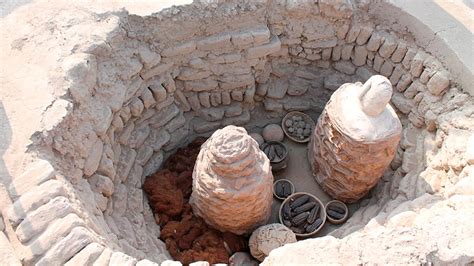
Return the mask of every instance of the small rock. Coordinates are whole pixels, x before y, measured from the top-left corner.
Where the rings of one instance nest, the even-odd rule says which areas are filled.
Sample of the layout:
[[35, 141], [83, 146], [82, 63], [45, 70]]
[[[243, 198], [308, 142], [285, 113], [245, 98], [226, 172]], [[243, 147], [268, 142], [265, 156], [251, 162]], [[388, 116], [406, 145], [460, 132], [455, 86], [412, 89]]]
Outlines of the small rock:
[[263, 130], [262, 134], [265, 141], [283, 141], [284, 137], [284, 134], [282, 129], [279, 125], [275, 124], [268, 124]]
[[230, 257], [229, 261], [229, 265], [232, 266], [238, 266], [242, 265], [251, 266], [256, 266], [259, 264], [258, 261], [257, 261], [251, 257], [251, 255], [245, 252], [236, 252]]
[[249, 240], [249, 246], [252, 256], [261, 261], [273, 250], [282, 246], [289, 243], [296, 243], [296, 235], [290, 229], [283, 225], [278, 223], [274, 224], [270, 224], [260, 227], [253, 232]]
[[287, 127], [291, 127], [293, 125], [293, 121], [291, 119], [287, 119], [285, 122], [285, 126]]

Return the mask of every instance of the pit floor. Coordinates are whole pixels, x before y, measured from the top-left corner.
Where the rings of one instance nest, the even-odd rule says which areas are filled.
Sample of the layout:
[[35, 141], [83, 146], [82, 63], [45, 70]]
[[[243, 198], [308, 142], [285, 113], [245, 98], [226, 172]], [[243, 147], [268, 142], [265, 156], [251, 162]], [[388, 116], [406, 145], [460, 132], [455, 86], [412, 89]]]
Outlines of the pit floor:
[[[307, 149], [308, 143], [297, 143], [286, 138], [283, 142], [287, 146], [289, 159], [286, 169], [281, 170], [273, 173], [274, 177], [274, 181], [285, 178], [291, 181], [295, 187], [295, 192], [307, 192], [317, 197], [324, 204], [332, 200], [331, 196], [324, 192], [312, 175], [307, 155]], [[274, 197], [273, 198], [272, 211], [270, 219], [268, 223], [280, 223], [278, 216], [280, 206], [282, 201]], [[327, 235], [342, 225], [332, 225], [327, 220], [322, 229], [316, 234], [311, 237], [319, 237]], [[352, 204], [348, 204], [349, 212], [349, 218], [359, 207], [359, 203], [357, 202]]]

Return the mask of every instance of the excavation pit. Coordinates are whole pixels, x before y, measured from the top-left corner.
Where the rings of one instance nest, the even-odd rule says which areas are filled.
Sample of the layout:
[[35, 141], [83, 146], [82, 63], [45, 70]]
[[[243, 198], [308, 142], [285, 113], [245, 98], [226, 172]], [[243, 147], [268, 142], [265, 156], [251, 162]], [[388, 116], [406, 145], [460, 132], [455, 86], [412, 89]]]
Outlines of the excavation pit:
[[[39, 2], [19, 9], [5, 18], [5, 39], [2, 43], [2, 61], [13, 62], [1, 72], [2, 83], [16, 90], [6, 92], [0, 115], [5, 140], [1, 150], [6, 171], [2, 171], [2, 217], [0, 243], [9, 247], [9, 257], [26, 265], [86, 264], [111, 265], [159, 263], [170, 265], [171, 256], [160, 238], [160, 230], [142, 188], [146, 177], [160, 169], [167, 158], [199, 136], [206, 136], [227, 125], [243, 126], [250, 132], [260, 132], [266, 124], [280, 124], [285, 113], [302, 110], [316, 121], [333, 92], [344, 83], [364, 82], [375, 73], [386, 76], [395, 88], [391, 103], [403, 125], [402, 138], [390, 167], [366, 198], [350, 206], [350, 218], [342, 225], [326, 225], [314, 238], [287, 245], [272, 252], [262, 264], [269, 265], [284, 263], [462, 263], [472, 262], [472, 184], [474, 158], [472, 76], [468, 61], [472, 53], [461, 53], [444, 38], [448, 29], [429, 28], [426, 17], [416, 17], [411, 5], [346, 0], [320, 1], [216, 1], [169, 8], [148, 16], [133, 15], [123, 10], [103, 13], [84, 8], [60, 5], [46, 8]], [[322, 192], [310, 174], [305, 145], [285, 140], [290, 156], [288, 167], [275, 175], [275, 179], [286, 178], [293, 182], [297, 191], [311, 192], [325, 203], [331, 199]], [[460, 40], [473, 35], [458, 22], [449, 20], [460, 33]], [[277, 223], [278, 202], [275, 198], [271, 221]], [[18, 30], [20, 24], [34, 26]], [[29, 9], [42, 11], [30, 13]]]

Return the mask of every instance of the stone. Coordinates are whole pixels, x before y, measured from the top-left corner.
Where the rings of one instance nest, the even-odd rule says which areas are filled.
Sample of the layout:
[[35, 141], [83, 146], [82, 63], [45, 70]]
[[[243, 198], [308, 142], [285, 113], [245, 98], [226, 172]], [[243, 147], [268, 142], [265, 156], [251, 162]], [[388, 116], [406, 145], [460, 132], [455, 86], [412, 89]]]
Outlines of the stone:
[[383, 58], [387, 59], [391, 57], [397, 47], [397, 41], [394, 36], [389, 35], [384, 38], [384, 42], [383, 43], [379, 49], [379, 53]]
[[262, 26], [251, 29], [251, 33], [255, 44], [258, 45], [266, 43], [270, 40], [270, 31], [267, 26], [264, 25]]
[[104, 249], [104, 247], [96, 243], [92, 243], [88, 245], [78, 253], [75, 256], [65, 263], [65, 266], [72, 266], [81, 264], [83, 265], [87, 265], [91, 264], [97, 259]]
[[293, 231], [282, 224], [278, 223], [273, 223], [258, 228], [254, 231], [250, 237], [249, 241], [249, 245], [250, 251], [253, 257], [260, 261], [264, 261], [265, 257], [269, 255], [271, 251], [284, 245], [297, 242], [295, 233]]
[[431, 77], [427, 84], [427, 88], [430, 93], [436, 96], [439, 96], [443, 94], [448, 87], [450, 82], [448, 74], [446, 71], [438, 71]]
[[117, 176], [121, 179], [119, 180], [125, 181], [135, 161], [136, 155], [137, 154], [135, 150], [131, 148], [125, 147], [123, 147], [117, 167]]
[[168, 57], [181, 56], [189, 54], [193, 52], [196, 48], [196, 42], [192, 41], [184, 43], [178, 45], [167, 48], [162, 51], [161, 54], [164, 57]]
[[143, 103], [145, 108], [147, 109], [153, 106], [156, 102], [151, 91], [148, 89], [144, 89], [141, 96], [140, 97]]
[[134, 266], [159, 266], [159, 264], [158, 264], [146, 259], [145, 259], [138, 261], [136, 265]]
[[371, 36], [368, 42], [366, 47], [368, 51], [370, 51], [377, 52], [380, 47], [382, 43], [383, 37], [383, 32], [381, 32], [375, 31]]
[[332, 49], [332, 61], [339, 61], [341, 59], [342, 47], [343, 46], [337, 46]]
[[247, 58], [250, 59], [256, 58], [263, 57], [270, 54], [278, 52], [281, 48], [281, 43], [278, 37], [274, 36], [271, 40], [270, 43], [250, 48], [247, 51]]
[[138, 98], [133, 98], [130, 103], [129, 105], [130, 107], [130, 111], [132, 115], [132, 116], [139, 117], [142, 113], [144, 109], [144, 105], [142, 101]]
[[65, 216], [73, 211], [72, 206], [69, 200], [64, 197], [60, 196], [55, 198], [46, 204], [31, 212], [27, 214], [25, 219], [19, 224], [15, 231], [17, 235], [19, 240], [24, 243], [31, 239], [32, 237], [36, 236], [46, 228], [50, 223], [56, 219], [61, 218]]
[[231, 96], [230, 92], [226, 91], [224, 91], [223, 93], [222, 91], [221, 97], [223, 106], [224, 105], [230, 105], [232, 100], [231, 97]]
[[176, 103], [180, 110], [184, 111], [182, 112], [187, 112], [191, 110], [191, 107], [185, 96], [182, 91], [178, 90], [175, 93], [176, 99]]
[[151, 91], [156, 102], [159, 103], [165, 100], [167, 96], [167, 92], [165, 88], [162, 84], [158, 83], [153, 83], [155, 84], [152, 84], [148, 87]]
[[400, 63], [404, 59], [406, 52], [407, 54], [408, 48], [407, 43], [404, 41], [399, 41], [396, 49], [393, 53], [391, 57], [392, 62], [396, 63]]
[[214, 108], [215, 107], [219, 106], [222, 102], [221, 93], [217, 92], [213, 92], [210, 94], [210, 98], [211, 104]]
[[252, 85], [248, 86], [244, 93], [244, 102], [248, 104], [253, 104], [254, 102], [254, 98], [256, 89], [255, 85]]
[[249, 254], [245, 252], [235, 252], [229, 259], [229, 265], [232, 266], [244, 265], [249, 266], [255, 266], [259, 265], [258, 261], [257, 261]]
[[190, 263], [189, 266], [208, 266], [210, 265], [209, 262], [205, 261], [198, 261], [196, 262]]
[[262, 145], [264, 142], [264, 140], [261, 134], [257, 133], [250, 133], [252, 134], [248, 134], [257, 142], [258, 146]]
[[250, 121], [250, 112], [247, 110], [243, 110], [243, 111], [240, 115], [227, 118], [226, 117], [223, 121], [222, 119], [222, 124], [223, 126], [232, 125], [239, 126], [244, 125]]
[[121, 252], [113, 252], [110, 259], [109, 265], [117, 265], [132, 266], [136, 265], [137, 261], [136, 259], [125, 254]]
[[27, 166], [27, 167], [22, 174], [13, 179], [8, 189], [11, 196], [20, 196], [30, 190], [36, 186], [41, 184], [51, 179], [55, 178], [56, 173], [52, 165], [48, 161], [44, 160], [39, 160], [35, 162]]
[[274, 124], [270, 124], [266, 126], [265, 126], [262, 132], [262, 135], [265, 141], [269, 142], [270, 141], [276, 141], [280, 142], [283, 141], [284, 137], [284, 133], [283, 130], [280, 125]]
[[76, 214], [70, 213], [63, 218], [57, 219], [51, 223], [43, 233], [29, 243], [28, 242], [28, 247], [30, 251], [25, 258], [25, 263], [31, 262], [48, 251], [51, 247], [53, 245], [63, 238], [74, 228], [80, 226], [86, 226], [83, 220], [79, 218]]
[[417, 49], [412, 47], [408, 47], [407, 51], [402, 61], [402, 65], [403, 65], [405, 69], [409, 70], [411, 66], [412, 61], [417, 53]]
[[427, 54], [421, 50], [417, 52], [413, 59], [411, 63], [410, 70], [410, 74], [414, 77], [419, 77], [421, 74], [423, 70], [423, 65], [424, 61], [428, 58], [428, 54]]
[[157, 76], [165, 73], [170, 71], [173, 66], [173, 64], [171, 63], [163, 63], [165, 64], [160, 64], [154, 67], [142, 74], [141, 73], [141, 78], [142, 76], [143, 80], [147, 80], [155, 76]]
[[186, 119], [183, 114], [179, 114], [169, 122], [166, 124], [165, 129], [169, 132], [171, 133], [182, 127], [187, 123]]
[[269, 111], [280, 112], [283, 110], [283, 104], [276, 100], [270, 98], [266, 98], [264, 101], [264, 106], [265, 110]]
[[277, 99], [282, 99], [288, 91], [289, 83], [287, 79], [276, 79], [271, 82], [267, 91], [267, 97]]
[[197, 42], [197, 48], [204, 51], [214, 51], [228, 47], [232, 45], [230, 40], [232, 36], [228, 33], [223, 33], [221, 34], [217, 34], [203, 39]]
[[193, 93], [187, 97], [188, 102], [192, 109], [192, 110], [197, 111], [201, 109], [200, 101], [199, 100], [198, 95], [197, 93]]
[[410, 74], [407, 73], [402, 75], [396, 87], [397, 91], [400, 92], [404, 92], [412, 82], [412, 78]]
[[234, 104], [225, 108], [225, 117], [232, 117], [240, 115], [242, 112], [243, 111], [241, 105], [239, 104]]
[[207, 78], [208, 79], [204, 79], [193, 81], [185, 81], [184, 85], [186, 90], [189, 91], [199, 92], [204, 91], [210, 91], [218, 87], [218, 82], [213, 79]]
[[354, 51], [354, 55], [352, 59], [352, 63], [356, 66], [362, 66], [366, 64], [366, 60], [367, 58], [368, 52], [364, 46], [355, 46]]
[[143, 174], [144, 176], [148, 176], [152, 174], [158, 169], [160, 168], [164, 158], [163, 153], [162, 151], [158, 151], [154, 153], [148, 162], [147, 162], [143, 168]]
[[380, 69], [380, 74], [386, 77], [390, 77], [392, 73], [393, 69], [393, 65], [390, 61], [386, 60], [382, 65]]
[[287, 94], [293, 96], [300, 96], [306, 93], [311, 86], [311, 82], [305, 79], [297, 77], [291, 77], [289, 80], [288, 88], [287, 90]]
[[134, 148], [139, 148], [143, 144], [150, 133], [150, 127], [145, 123], [134, 128], [129, 137], [127, 143], [129, 147]]
[[361, 30], [360, 25], [356, 24], [354, 25], [352, 25], [352, 26], [348, 32], [345, 39], [346, 43], [351, 43], [355, 42]]
[[397, 93], [395, 93], [392, 97], [391, 101], [394, 106], [402, 113], [404, 114], [408, 114], [414, 107], [413, 101], [403, 96], [403, 94]]
[[349, 18], [352, 16], [353, 12], [353, 6], [350, 0], [320, 0], [319, 3], [320, 12], [324, 15], [329, 17], [338, 18]]
[[350, 60], [351, 56], [352, 56], [352, 52], [354, 48], [354, 45], [344, 45], [343, 47], [342, 45], [341, 55], [341, 59], [344, 60]]
[[355, 73], [356, 69], [354, 65], [351, 62], [347, 61], [340, 61], [334, 63], [334, 68], [339, 71], [345, 74], [351, 75]]
[[377, 53], [374, 58], [373, 64], [373, 68], [375, 70], [373, 71], [380, 72], [382, 66], [385, 60], [380, 56]]
[[[190, 201], [194, 214], [203, 218], [206, 223], [219, 230], [231, 232], [237, 234], [249, 233], [256, 227], [266, 222], [270, 215], [272, 199], [273, 178], [268, 158], [259, 148], [257, 144], [247, 133], [245, 129], [233, 126], [228, 126], [220, 130], [217, 130], [201, 147], [193, 173], [193, 190]], [[209, 182], [209, 180], [219, 180], [219, 182]], [[247, 193], [238, 193], [245, 190]], [[247, 202], [243, 206], [241, 202]]]
[[143, 145], [151, 148], [155, 151], [158, 151], [165, 145], [170, 141], [171, 137], [169, 133], [167, 131], [163, 130], [152, 130], [148, 138]]
[[[392, 107], [388, 104], [392, 96], [392, 87], [388, 79], [377, 74], [363, 84], [358, 83], [352, 84], [346, 83], [333, 93], [330, 100], [326, 105], [313, 132], [308, 148], [308, 156], [314, 177], [324, 190], [334, 198], [346, 202], [354, 202], [364, 196], [369, 190], [375, 186], [394, 157], [401, 137], [402, 127], [401, 123]], [[344, 145], [345, 149], [337, 149], [340, 145]], [[332, 132], [330, 137], [326, 136], [327, 132]], [[364, 126], [364, 124], [377, 126]], [[369, 160], [372, 164], [366, 164]]]
[[182, 266], [182, 263], [178, 261], [175, 261], [167, 260], [163, 262], [159, 265], [162, 266]]
[[325, 77], [323, 83], [325, 88], [332, 91], [336, 90], [339, 86], [346, 82], [346, 80], [339, 74], [332, 74]]
[[198, 92], [198, 97], [202, 106], [206, 108], [210, 108], [211, 107], [210, 98], [210, 93], [208, 92], [200, 92], [199, 94]]
[[[45, 204], [52, 199], [59, 196], [66, 196], [67, 194], [66, 190], [63, 183], [57, 180], [49, 180], [38, 186], [36, 186], [24, 194], [19, 198], [8, 208], [6, 216], [14, 227], [15, 227], [25, 218], [27, 214]], [[3, 225], [3, 219], [2, 222]]]
[[374, 29], [370, 26], [366, 25], [365, 26], [361, 26], [360, 32], [356, 40], [357, 45], [361, 46], [362, 45], [366, 44], [369, 39], [371, 36]]
[[97, 192], [102, 194], [106, 197], [111, 197], [114, 191], [114, 185], [112, 181], [108, 177], [96, 174], [95, 174], [88, 179], [88, 181], [91, 186], [92, 191]]
[[150, 126], [153, 128], [157, 129], [162, 127], [172, 120], [173, 118], [177, 116], [180, 112], [179, 108], [174, 104], [171, 105], [165, 108], [160, 111], [150, 119]]
[[237, 101], [242, 102], [244, 98], [244, 92], [240, 90], [234, 90], [231, 92], [231, 96], [233, 100]]
[[404, 72], [403, 68], [401, 64], [396, 64], [391, 76], [390, 77], [389, 79], [393, 86], [396, 86], [400, 80]]
[[149, 47], [145, 46], [141, 46], [138, 48], [138, 52], [140, 59], [141, 63], [142, 62], [146, 69], [148, 69], [156, 65], [161, 62], [161, 58], [160, 54], [157, 53], [152, 51], [151, 50]]
[[207, 109], [203, 109], [198, 112], [199, 116], [203, 118], [205, 120], [209, 122], [219, 121], [220, 120], [224, 117], [225, 109], [223, 108], [205, 108]]

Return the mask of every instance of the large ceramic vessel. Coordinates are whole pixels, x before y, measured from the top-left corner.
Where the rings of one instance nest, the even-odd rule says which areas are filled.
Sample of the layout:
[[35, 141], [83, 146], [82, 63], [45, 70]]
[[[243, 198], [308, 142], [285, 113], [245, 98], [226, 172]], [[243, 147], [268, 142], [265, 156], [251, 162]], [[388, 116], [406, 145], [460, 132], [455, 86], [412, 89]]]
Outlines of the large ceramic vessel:
[[272, 200], [273, 178], [269, 161], [265, 154], [260, 150], [256, 141], [248, 135], [244, 128], [228, 126], [215, 132], [202, 146], [196, 162], [193, 174], [193, 190], [190, 202], [195, 214], [203, 218], [208, 224], [221, 231], [227, 231], [237, 234], [250, 233], [254, 229], [267, 221], [270, 215]]
[[371, 77], [366, 83], [344, 84], [334, 93], [322, 112], [312, 136], [309, 146], [309, 158], [313, 173], [317, 181], [328, 194], [335, 198], [345, 202], [353, 202], [364, 196], [379, 180], [394, 156], [401, 136], [402, 126], [393, 108], [388, 104], [392, 94], [392, 85], [388, 79], [379, 75]]

